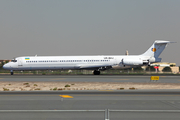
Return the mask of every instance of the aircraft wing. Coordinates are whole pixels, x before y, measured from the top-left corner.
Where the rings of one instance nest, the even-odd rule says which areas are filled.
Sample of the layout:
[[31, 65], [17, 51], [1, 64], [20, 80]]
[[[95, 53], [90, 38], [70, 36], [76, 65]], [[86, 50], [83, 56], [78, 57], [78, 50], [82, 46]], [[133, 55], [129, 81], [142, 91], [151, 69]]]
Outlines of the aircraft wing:
[[111, 66], [107, 64], [108, 65], [102, 64], [104, 65], [100, 64], [95, 64], [91, 65], [79, 65], [79, 68], [82, 69], [96, 70], [104, 70], [112, 68], [112, 66]]

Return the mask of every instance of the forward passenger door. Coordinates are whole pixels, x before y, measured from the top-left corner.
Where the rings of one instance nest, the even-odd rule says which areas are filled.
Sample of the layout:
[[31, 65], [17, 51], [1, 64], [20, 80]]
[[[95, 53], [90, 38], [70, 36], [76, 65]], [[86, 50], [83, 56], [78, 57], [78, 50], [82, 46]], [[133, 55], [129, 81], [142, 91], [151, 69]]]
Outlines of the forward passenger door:
[[22, 61], [22, 59], [20, 58], [16, 61], [18, 61], [18, 66], [23, 66]]

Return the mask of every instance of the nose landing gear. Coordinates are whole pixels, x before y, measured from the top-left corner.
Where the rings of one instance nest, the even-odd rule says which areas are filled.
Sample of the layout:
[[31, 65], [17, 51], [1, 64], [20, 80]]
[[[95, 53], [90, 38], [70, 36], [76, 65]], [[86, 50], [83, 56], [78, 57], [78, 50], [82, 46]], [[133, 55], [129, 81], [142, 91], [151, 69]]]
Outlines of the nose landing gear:
[[11, 72], [11, 75], [13, 75], [13, 70], [9, 71]]

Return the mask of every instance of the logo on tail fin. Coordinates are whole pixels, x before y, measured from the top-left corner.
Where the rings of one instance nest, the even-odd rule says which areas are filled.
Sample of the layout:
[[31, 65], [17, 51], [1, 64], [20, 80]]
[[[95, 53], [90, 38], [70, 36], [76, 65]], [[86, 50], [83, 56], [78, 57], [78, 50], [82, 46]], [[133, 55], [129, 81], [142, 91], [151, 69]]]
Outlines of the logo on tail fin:
[[154, 48], [150, 49], [154, 52], [156, 52], [156, 48]]

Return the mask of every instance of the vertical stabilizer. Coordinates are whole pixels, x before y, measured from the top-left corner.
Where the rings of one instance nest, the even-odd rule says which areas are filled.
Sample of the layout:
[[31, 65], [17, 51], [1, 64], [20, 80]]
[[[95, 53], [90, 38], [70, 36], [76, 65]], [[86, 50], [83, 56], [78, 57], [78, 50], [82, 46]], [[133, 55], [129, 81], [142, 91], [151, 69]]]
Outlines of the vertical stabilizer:
[[166, 41], [156, 40], [150, 48], [143, 54], [141, 55], [144, 56], [148, 56], [153, 57], [157, 60], [155, 61], [159, 61], [161, 59], [157, 57], [159, 57], [159, 56], [165, 48], [166, 47], [168, 43], [173, 43], [169, 41]]

